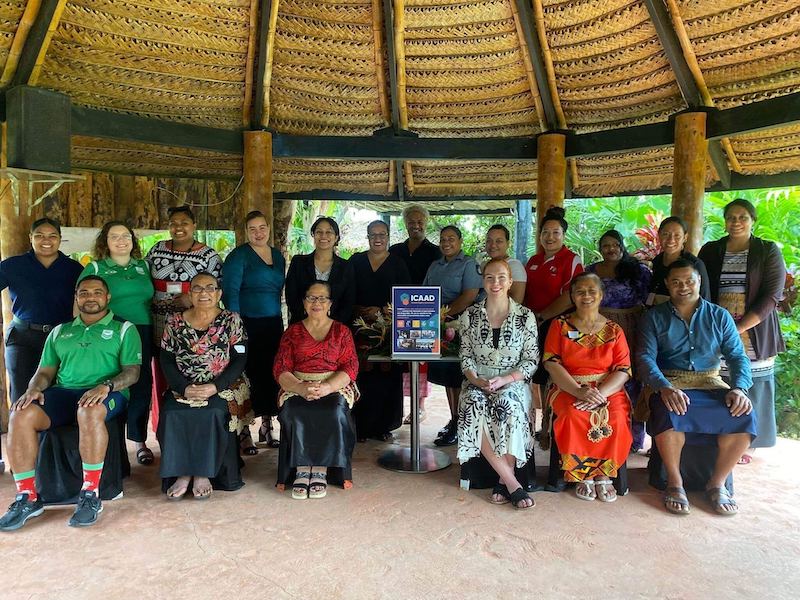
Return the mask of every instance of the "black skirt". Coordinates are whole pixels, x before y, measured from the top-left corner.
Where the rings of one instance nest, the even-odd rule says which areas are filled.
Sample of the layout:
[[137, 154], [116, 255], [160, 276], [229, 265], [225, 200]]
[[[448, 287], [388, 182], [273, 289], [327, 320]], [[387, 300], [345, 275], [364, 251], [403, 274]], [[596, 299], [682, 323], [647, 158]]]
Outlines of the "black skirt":
[[175, 400], [170, 390], [165, 393], [160, 415], [157, 435], [161, 449], [160, 474], [162, 478], [162, 491], [166, 491], [174, 482], [177, 477], [184, 476], [209, 477], [214, 489], [232, 491], [244, 486], [240, 472], [241, 465], [236, 434], [228, 430], [229, 414], [226, 401], [217, 395], [210, 397], [207, 406], [194, 408]]
[[538, 357], [538, 367], [532, 378], [531, 383], [543, 385], [547, 384], [549, 378], [549, 374], [544, 367], [543, 357], [545, 341], [550, 327], [554, 319], [550, 319], [541, 323], [538, 328], [538, 349], [539, 353]]
[[359, 438], [375, 437], [401, 427], [403, 415], [403, 365], [388, 363], [366, 363], [366, 370], [360, 370], [357, 379], [357, 383], [361, 396], [352, 409], [352, 414], [355, 421], [356, 431]]
[[291, 484], [296, 466], [328, 466], [328, 481], [332, 483], [351, 479], [351, 462], [355, 441], [355, 428], [349, 407], [345, 399], [338, 392], [313, 401], [308, 401], [298, 396], [290, 397], [283, 405], [278, 414], [281, 429], [277, 484]]
[[248, 336], [248, 346], [246, 372], [251, 384], [251, 398], [253, 410], [256, 417], [263, 416], [274, 416], [278, 413], [277, 402], [279, 388], [273, 376], [272, 368], [284, 328], [282, 317], [249, 318], [243, 316], [242, 320]]
[[460, 362], [444, 362], [432, 360], [428, 363], [428, 375], [427, 377], [429, 382], [451, 388], [460, 388], [465, 378], [462, 372]]

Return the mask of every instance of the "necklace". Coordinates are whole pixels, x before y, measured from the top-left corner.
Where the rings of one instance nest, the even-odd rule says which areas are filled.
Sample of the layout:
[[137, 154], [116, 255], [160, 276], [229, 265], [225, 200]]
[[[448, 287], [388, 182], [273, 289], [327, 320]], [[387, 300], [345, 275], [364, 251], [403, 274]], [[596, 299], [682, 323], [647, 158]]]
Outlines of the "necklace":
[[585, 335], [593, 335], [597, 333], [602, 326], [602, 322], [601, 317], [596, 317], [590, 323], [586, 323], [583, 319], [577, 320], [578, 319], [573, 320], [573, 324], [579, 331]]

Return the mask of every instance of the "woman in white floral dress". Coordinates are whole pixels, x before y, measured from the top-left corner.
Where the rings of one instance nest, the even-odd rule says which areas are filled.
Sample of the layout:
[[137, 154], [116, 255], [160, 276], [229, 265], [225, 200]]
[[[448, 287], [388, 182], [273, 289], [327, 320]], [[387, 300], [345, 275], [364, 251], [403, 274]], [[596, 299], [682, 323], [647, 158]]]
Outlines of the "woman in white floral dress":
[[462, 464], [481, 453], [499, 476], [499, 484], [493, 489], [491, 501], [499, 505], [511, 501], [516, 508], [530, 508], [534, 503], [515, 477], [514, 466], [523, 467], [531, 457], [533, 450], [533, 438], [529, 416], [531, 400], [529, 382], [536, 370], [538, 358], [536, 315], [509, 297], [509, 291], [513, 282], [507, 260], [491, 259], [484, 268], [483, 276], [486, 299], [466, 310], [459, 319], [461, 338], [461, 366], [466, 379], [462, 386], [459, 402], [458, 431], [458, 458]]

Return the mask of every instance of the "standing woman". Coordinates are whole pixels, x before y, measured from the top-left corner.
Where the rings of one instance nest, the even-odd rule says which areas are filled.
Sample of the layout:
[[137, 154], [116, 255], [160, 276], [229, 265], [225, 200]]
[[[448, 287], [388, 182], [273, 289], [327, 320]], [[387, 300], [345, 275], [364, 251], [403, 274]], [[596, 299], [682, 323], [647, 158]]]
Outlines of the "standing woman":
[[[369, 241], [369, 250], [353, 255], [350, 260], [355, 277], [355, 314], [369, 323], [374, 323], [381, 315], [391, 320], [391, 313], [384, 310], [391, 301], [392, 287], [398, 285], [407, 285], [411, 283], [411, 277], [404, 260], [388, 251], [389, 227], [384, 221], [377, 220], [370, 223], [367, 228], [367, 237]], [[361, 394], [360, 400], [353, 408], [353, 415], [356, 425], [357, 438], [361, 441], [371, 438], [386, 441], [392, 438], [391, 431], [402, 425], [403, 411], [403, 385], [402, 378], [403, 368], [400, 363], [371, 363], [361, 364], [357, 381]]]
[[14, 402], [22, 396], [37, 369], [47, 335], [55, 325], [71, 320], [76, 282], [82, 270], [81, 265], [60, 252], [61, 234], [59, 221], [48, 218], [41, 218], [32, 223], [30, 231], [31, 250], [24, 254], [8, 258], [0, 262], [0, 290], [8, 288], [12, 306], [13, 319], [5, 333], [5, 361], [9, 382], [10, 401]]
[[709, 280], [705, 265], [703, 261], [689, 252], [683, 249], [688, 238], [688, 227], [681, 217], [671, 216], [664, 219], [659, 226], [658, 234], [662, 250], [653, 260], [653, 273], [650, 288], [650, 295], [647, 301], [648, 305], [659, 304], [669, 299], [669, 293], [666, 286], [665, 280], [667, 273], [667, 268], [671, 263], [680, 258], [687, 260], [696, 268], [701, 278], [700, 287], [700, 296], [705, 299], [709, 299]]
[[[246, 372], [251, 383], [251, 398], [254, 414], [262, 418], [259, 434], [259, 441], [267, 441], [269, 446], [274, 448], [279, 446], [279, 441], [273, 430], [272, 417], [277, 416], [277, 403], [278, 387], [268, 367], [273, 364], [284, 326], [281, 311], [281, 294], [285, 279], [285, 261], [280, 251], [269, 245], [270, 226], [261, 211], [251, 211], [246, 217], [245, 228], [248, 242], [234, 249], [225, 260], [222, 273], [223, 302], [227, 309], [240, 314], [249, 339], [249, 343]], [[250, 438], [249, 427], [243, 431], [240, 443], [245, 454], [256, 455], [257, 451]]]
[[[219, 278], [222, 264], [219, 256], [214, 249], [193, 239], [196, 229], [194, 214], [188, 205], [168, 208], [168, 227], [171, 239], [159, 242], [152, 247], [146, 256], [155, 289], [152, 306], [153, 318], [153, 338], [155, 343], [160, 343], [166, 322], [170, 316], [178, 314], [191, 307], [190, 291], [191, 281], [197, 274], [205, 272]], [[166, 384], [157, 360], [153, 360], [154, 393], [157, 401], [154, 405], [154, 418], [158, 418], [156, 410], [166, 388]], [[154, 359], [160, 350], [156, 345], [154, 349]]]
[[[456, 318], [473, 303], [478, 296], [483, 284], [477, 265], [474, 260], [462, 251], [462, 233], [456, 226], [448, 225], [440, 231], [440, 246], [442, 258], [432, 263], [423, 282], [425, 286], [439, 286], [441, 290], [441, 305], [450, 307], [446, 319], [451, 320]], [[434, 442], [438, 446], [454, 445], [457, 441], [458, 427], [458, 408], [459, 396], [464, 377], [460, 367], [457, 363], [429, 362], [428, 381], [445, 387], [451, 416], [449, 423], [444, 429], [440, 430], [439, 435]]]
[[[724, 217], [727, 236], [704, 245], [698, 254], [708, 269], [712, 301], [729, 311], [735, 321], [746, 352], [751, 361], [753, 384], [748, 393], [757, 417], [758, 434], [751, 448], [775, 446], [776, 441], [774, 365], [776, 355], [785, 350], [776, 309], [784, 289], [786, 273], [785, 264], [780, 250], [775, 243], [752, 235], [753, 227], [757, 219], [756, 210], [752, 203], [743, 199], [736, 199], [724, 206]], [[743, 455], [739, 464], [748, 464], [753, 456], [751, 452]], [[723, 366], [722, 374], [727, 376], [727, 368]]]
[[485, 249], [490, 259], [505, 259], [510, 267], [511, 273], [513, 280], [509, 294], [512, 299], [518, 304], [522, 304], [525, 295], [527, 278], [527, 274], [524, 266], [518, 259], [509, 257], [508, 253], [510, 238], [509, 230], [504, 226], [500, 224], [494, 224], [488, 230], [486, 236]]
[[331, 304], [329, 308], [329, 316], [333, 319], [349, 325], [352, 319], [352, 315], [355, 291], [354, 279], [351, 264], [334, 253], [340, 239], [340, 230], [335, 220], [329, 217], [319, 217], [311, 227], [315, 250], [307, 255], [297, 255], [292, 258], [286, 278], [286, 301], [289, 313], [289, 324], [303, 320], [306, 316], [303, 303], [304, 292], [313, 281], [324, 281], [330, 284], [331, 290]]
[[153, 452], [146, 446], [148, 416], [150, 409], [152, 393], [152, 373], [149, 367], [152, 356], [152, 325], [151, 306], [154, 290], [147, 263], [142, 258], [138, 241], [133, 230], [121, 221], [110, 221], [102, 227], [96, 239], [93, 252], [94, 260], [87, 265], [81, 274], [80, 280], [89, 275], [99, 275], [107, 284], [111, 297], [109, 308], [118, 316], [135, 324], [140, 336], [142, 345], [142, 367], [138, 380], [130, 389], [130, 396], [127, 409], [127, 438], [135, 443], [137, 463], [144, 465], [152, 464], [154, 460]]

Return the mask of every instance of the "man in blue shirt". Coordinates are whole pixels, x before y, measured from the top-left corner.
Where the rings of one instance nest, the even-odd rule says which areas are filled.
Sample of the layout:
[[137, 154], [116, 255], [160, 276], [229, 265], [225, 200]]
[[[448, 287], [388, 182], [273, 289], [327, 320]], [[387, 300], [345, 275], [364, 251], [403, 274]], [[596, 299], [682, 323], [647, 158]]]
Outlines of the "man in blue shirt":
[[[651, 415], [648, 428], [656, 443], [667, 473], [665, 508], [673, 514], [688, 514], [690, 510], [680, 471], [681, 452], [687, 437], [702, 434], [716, 435], [719, 452], [713, 472], [706, 486], [706, 494], [718, 514], [729, 516], [738, 513], [738, 506], [723, 483], [756, 434], [755, 417], [747, 391], [752, 384], [750, 366], [733, 318], [725, 309], [700, 298], [700, 276], [695, 266], [682, 258], [668, 266], [665, 282], [671, 299], [645, 313], [640, 330], [639, 373], [646, 384], [656, 392], [650, 399]], [[724, 356], [730, 371], [731, 388], [719, 377], [720, 356]]]

